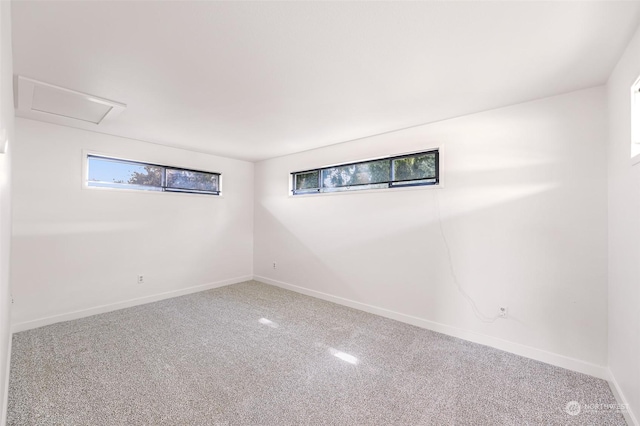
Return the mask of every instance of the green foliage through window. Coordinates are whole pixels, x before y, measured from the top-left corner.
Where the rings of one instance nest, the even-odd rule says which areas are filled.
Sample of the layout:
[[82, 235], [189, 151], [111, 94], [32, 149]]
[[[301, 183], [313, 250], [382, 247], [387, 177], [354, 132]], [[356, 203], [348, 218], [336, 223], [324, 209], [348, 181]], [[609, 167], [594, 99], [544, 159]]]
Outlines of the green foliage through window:
[[418, 153], [387, 158], [379, 160], [365, 161], [300, 172], [293, 172], [293, 195], [301, 194], [355, 190], [399, 187], [423, 185], [436, 185], [439, 181], [439, 150]]
[[299, 190], [312, 189], [317, 188], [319, 183], [319, 172], [318, 170], [306, 173], [300, 173], [296, 175], [296, 179], [295, 184], [296, 188], [301, 189]]

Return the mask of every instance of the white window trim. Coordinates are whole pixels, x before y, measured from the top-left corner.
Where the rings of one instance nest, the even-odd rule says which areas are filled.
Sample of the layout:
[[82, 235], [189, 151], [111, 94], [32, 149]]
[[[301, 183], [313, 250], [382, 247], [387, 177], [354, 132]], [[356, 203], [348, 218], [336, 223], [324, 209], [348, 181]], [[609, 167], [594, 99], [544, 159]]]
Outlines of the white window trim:
[[426, 147], [418, 150], [407, 152], [391, 154], [358, 160], [345, 161], [340, 163], [322, 166], [313, 168], [313, 170], [331, 167], [337, 167], [347, 164], [352, 164], [353, 162], [372, 161], [393, 157], [416, 154], [428, 151], [438, 150], [439, 159], [438, 184], [432, 185], [421, 185], [402, 187], [403, 186], [385, 188], [339, 191], [312, 193], [293, 194], [293, 180], [290, 173], [287, 174], [288, 183], [288, 197], [298, 199], [302, 198], [331, 196], [342, 195], [367, 194], [427, 190], [432, 190], [443, 189], [445, 186], [445, 172], [446, 168], [445, 161], [446, 156], [443, 154], [445, 151], [444, 143], [436, 146]]
[[98, 156], [117, 160], [156, 164], [168, 167], [174, 167], [188, 169], [194, 168], [182, 165], [166, 165], [161, 162], [153, 162], [147, 159], [143, 160], [129, 157], [125, 157], [108, 153], [83, 149], [82, 152], [82, 162], [81, 189], [86, 190], [108, 191], [122, 193], [149, 194], [160, 194], [165, 195], [169, 194], [174, 195], [213, 199], [224, 198], [223, 191], [223, 174], [220, 172], [210, 172], [213, 173], [219, 173], [218, 183], [219, 189], [219, 194], [212, 196], [209, 194], [202, 194], [190, 192], [159, 191], [135, 189], [102, 187], [90, 186], [88, 183], [89, 172], [88, 161], [88, 156]]
[[631, 133], [631, 143], [630, 147], [631, 163], [632, 166], [640, 164], [640, 77], [632, 84], [630, 91], [630, 101], [631, 111], [630, 115]]

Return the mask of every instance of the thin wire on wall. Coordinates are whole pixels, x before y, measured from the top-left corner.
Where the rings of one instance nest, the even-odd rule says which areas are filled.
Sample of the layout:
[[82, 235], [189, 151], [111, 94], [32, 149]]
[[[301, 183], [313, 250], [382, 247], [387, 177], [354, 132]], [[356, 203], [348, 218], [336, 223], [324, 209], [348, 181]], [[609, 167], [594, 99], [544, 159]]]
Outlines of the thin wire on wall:
[[452, 279], [456, 286], [458, 291], [460, 292], [471, 307], [475, 316], [481, 321], [487, 323], [492, 323], [497, 320], [500, 316], [498, 315], [491, 317], [486, 316], [480, 311], [472, 297], [464, 290], [459, 281], [454, 266], [450, 246], [445, 234], [441, 213], [438, 193], [437, 189], [433, 191], [434, 195], [439, 227], [447, 256], [450, 272]]

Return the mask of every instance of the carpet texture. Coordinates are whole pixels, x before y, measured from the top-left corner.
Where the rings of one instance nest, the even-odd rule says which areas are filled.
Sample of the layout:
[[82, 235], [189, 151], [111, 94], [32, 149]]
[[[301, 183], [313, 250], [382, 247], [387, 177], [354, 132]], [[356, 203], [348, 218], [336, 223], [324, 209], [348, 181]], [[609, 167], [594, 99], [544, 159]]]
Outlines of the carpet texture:
[[[566, 424], [625, 425], [623, 415], [605, 404], [617, 404], [605, 381], [483, 346], [253, 281], [22, 332], [13, 336], [8, 425], [443, 425], [482, 425]], [[580, 413], [567, 414], [566, 405], [575, 400]]]

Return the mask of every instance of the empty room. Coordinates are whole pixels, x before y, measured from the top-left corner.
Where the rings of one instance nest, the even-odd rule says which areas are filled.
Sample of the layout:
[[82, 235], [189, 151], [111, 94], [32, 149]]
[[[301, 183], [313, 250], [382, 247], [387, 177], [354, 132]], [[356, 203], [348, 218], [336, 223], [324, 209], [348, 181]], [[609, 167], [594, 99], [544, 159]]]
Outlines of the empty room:
[[640, 2], [634, 1], [101, 1], [13, 1], [0, 3], [0, 425], [338, 425], [640, 425]]

